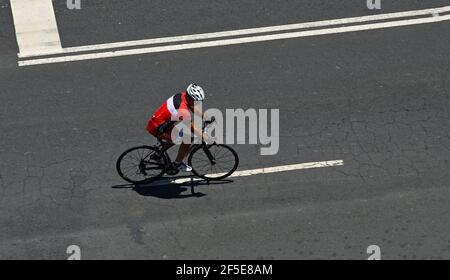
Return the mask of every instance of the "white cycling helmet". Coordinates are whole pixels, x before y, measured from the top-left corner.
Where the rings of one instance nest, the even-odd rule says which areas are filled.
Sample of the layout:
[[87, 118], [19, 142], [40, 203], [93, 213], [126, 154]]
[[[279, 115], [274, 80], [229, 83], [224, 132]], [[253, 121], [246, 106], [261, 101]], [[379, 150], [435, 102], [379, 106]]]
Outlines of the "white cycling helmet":
[[194, 83], [192, 83], [188, 86], [187, 91], [188, 95], [192, 97], [195, 101], [202, 101], [205, 99], [205, 95], [204, 91], [201, 87]]

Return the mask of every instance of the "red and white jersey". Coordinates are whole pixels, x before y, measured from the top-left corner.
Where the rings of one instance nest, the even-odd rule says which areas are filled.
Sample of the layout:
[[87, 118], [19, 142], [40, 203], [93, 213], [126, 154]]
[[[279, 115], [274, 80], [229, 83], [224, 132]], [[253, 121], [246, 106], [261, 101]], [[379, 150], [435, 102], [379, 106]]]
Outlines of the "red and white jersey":
[[190, 118], [190, 115], [187, 100], [186, 101], [187, 93], [185, 92], [181, 92], [170, 97], [160, 106], [149, 120], [147, 128], [152, 134], [155, 134], [157, 129], [162, 125], [169, 123], [175, 123]]

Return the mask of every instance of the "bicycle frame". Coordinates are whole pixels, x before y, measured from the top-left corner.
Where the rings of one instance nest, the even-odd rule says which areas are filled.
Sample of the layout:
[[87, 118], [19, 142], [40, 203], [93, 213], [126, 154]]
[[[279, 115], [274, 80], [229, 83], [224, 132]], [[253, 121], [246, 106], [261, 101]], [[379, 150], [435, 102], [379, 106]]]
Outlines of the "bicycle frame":
[[[202, 146], [205, 153], [208, 158], [211, 162], [213, 164], [215, 164], [215, 160], [213, 155], [211, 153], [207, 147], [207, 145], [203, 140], [202, 144], [191, 144], [189, 148], [188, 155], [198, 146]], [[167, 163], [169, 166], [173, 164], [173, 161], [167, 151], [168, 149], [163, 151], [163, 146], [166, 143], [158, 139], [158, 144], [156, 147], [165, 157], [167, 159]]]
[[[174, 168], [174, 162], [167, 151], [174, 145], [167, 146], [172, 142], [158, 139], [158, 144], [151, 146], [140, 146], [129, 149], [123, 153], [118, 159], [116, 163], [116, 168], [120, 176], [131, 183], [138, 183], [161, 177], [165, 173], [169, 175], [175, 175], [179, 172], [178, 168]], [[234, 158], [233, 166], [228, 169], [226, 173], [216, 172], [218, 176], [209, 176], [203, 172], [205, 168], [201, 167], [201, 172], [193, 167], [192, 172], [193, 174], [208, 181], [213, 180], [219, 180], [230, 176], [236, 169], [239, 163], [239, 159], [237, 153], [230, 147], [226, 145], [213, 143], [209, 144], [202, 140], [201, 142], [196, 142], [189, 147], [187, 161], [189, 165], [199, 167], [193, 162], [209, 162], [210, 166], [217, 165], [222, 157], [221, 153], [217, 154], [218, 160], [215, 157], [214, 153], [216, 153], [221, 149], [225, 148], [227, 154]], [[132, 170], [128, 168], [125, 173], [130, 175], [124, 174], [121, 163], [124, 158], [130, 153], [136, 153], [140, 153], [136, 157], [132, 158], [131, 163], [134, 161], [136, 169]], [[203, 129], [212, 121], [204, 123]], [[154, 170], [157, 172], [148, 172]]]
[[[202, 146], [205, 153], [212, 164], [215, 164], [216, 162], [213, 156], [207, 147], [207, 144], [202, 140], [202, 144], [191, 144], [187, 154], [189, 155], [193, 150], [195, 148], [200, 145]], [[167, 152], [168, 149], [164, 150], [163, 149], [165, 142], [159, 139], [157, 139], [159, 144], [155, 147], [166, 157], [168, 166], [172, 166], [173, 162], [171, 158]], [[202, 131], [205, 131], [205, 128], [209, 125], [215, 122], [215, 118], [214, 117], [209, 121], [204, 122], [203, 126]]]

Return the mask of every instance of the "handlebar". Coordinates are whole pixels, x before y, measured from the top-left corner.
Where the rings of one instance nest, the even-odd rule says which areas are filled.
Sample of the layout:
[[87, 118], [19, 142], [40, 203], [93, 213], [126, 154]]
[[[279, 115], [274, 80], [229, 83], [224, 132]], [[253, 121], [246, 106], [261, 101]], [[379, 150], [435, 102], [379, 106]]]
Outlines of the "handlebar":
[[203, 128], [204, 129], [209, 125], [215, 122], [215, 117], [211, 117], [211, 118], [210, 120], [206, 120], [204, 123]]
[[215, 122], [215, 117], [213, 117], [215, 116], [211, 117], [211, 119], [204, 122], [207, 124], [207, 125], [212, 123]]

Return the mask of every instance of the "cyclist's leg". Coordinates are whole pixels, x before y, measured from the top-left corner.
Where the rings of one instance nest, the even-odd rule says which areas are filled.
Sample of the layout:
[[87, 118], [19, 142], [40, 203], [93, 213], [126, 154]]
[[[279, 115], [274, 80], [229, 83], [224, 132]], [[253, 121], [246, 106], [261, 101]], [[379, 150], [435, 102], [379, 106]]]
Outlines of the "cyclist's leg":
[[192, 171], [192, 168], [184, 163], [183, 162], [184, 158], [185, 159], [189, 152], [192, 140], [189, 142], [185, 143], [183, 137], [183, 130], [179, 131], [177, 127], [173, 128], [178, 131], [176, 132], [178, 133], [171, 133], [174, 135], [178, 135], [177, 143], [181, 141], [177, 156], [174, 163], [175, 168], [188, 172]]
[[189, 152], [190, 144], [188, 144], [182, 143], [180, 146], [175, 162], [177, 163], [181, 163], [184, 160], [188, 153]]
[[147, 127], [147, 131], [152, 135], [159, 140], [163, 140], [162, 147], [162, 151], [163, 153], [175, 145], [172, 141], [171, 136], [171, 132], [174, 126], [170, 125], [166, 126], [163, 131], [160, 131], [159, 127], [157, 127], [150, 121], [149, 120]]
[[178, 153], [178, 154], [174, 163], [174, 168], [181, 170], [185, 172], [190, 172], [192, 171], [192, 167], [189, 166], [183, 162], [184, 159], [189, 152], [190, 144], [188, 144], [182, 143], [180, 146]]
[[[174, 145], [173, 143], [169, 142], [163, 142], [162, 145], [161, 150], [160, 148], [161, 153], [164, 153]], [[161, 158], [158, 154], [153, 154], [150, 158], [150, 159], [158, 161], [160, 161], [162, 160], [162, 156]]]
[[[177, 156], [174, 162], [174, 168], [186, 171], [190, 171], [193, 169], [182, 162], [186, 157], [189, 152], [190, 143], [183, 143], [183, 131], [178, 129], [174, 124], [174, 126], [170, 126], [166, 129], [162, 135], [159, 135], [159, 138], [168, 141], [167, 145], [163, 146], [164, 151], [165, 150], [173, 146], [175, 141], [175, 143], [181, 142], [180, 145]], [[176, 139], [172, 139], [173, 136]]]
[[[149, 121], [147, 126], [146, 128], [149, 133], [160, 141], [162, 144], [161, 152], [164, 153], [174, 145], [171, 141], [170, 137], [167, 137], [166, 133], [163, 130], [162, 134], [155, 125], [150, 121]], [[161, 160], [160, 156], [156, 154], [155, 154], [150, 157], [153, 160]]]
[[171, 140], [171, 135], [173, 128], [174, 127], [168, 127], [163, 133], [158, 135], [158, 139], [166, 141], [163, 144], [162, 148], [162, 152], [164, 152], [166, 151], [175, 145], [172, 139]]
[[170, 142], [164, 142], [162, 145], [162, 150], [163, 154], [165, 152], [175, 145], [174, 143]]

